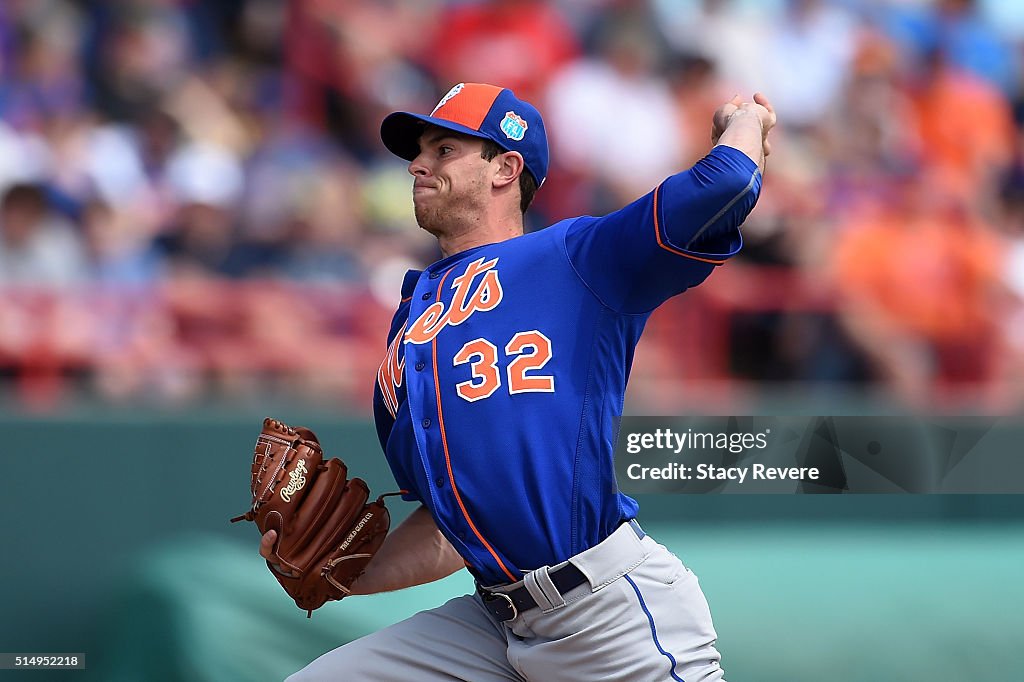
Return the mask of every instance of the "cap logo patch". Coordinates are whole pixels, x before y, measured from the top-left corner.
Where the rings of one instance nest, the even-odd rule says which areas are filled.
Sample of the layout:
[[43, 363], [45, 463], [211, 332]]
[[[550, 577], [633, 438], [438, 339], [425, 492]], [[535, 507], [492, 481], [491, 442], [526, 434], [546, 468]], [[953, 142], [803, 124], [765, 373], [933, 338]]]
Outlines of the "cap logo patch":
[[528, 126], [526, 120], [512, 111], [507, 111], [500, 124], [501, 131], [510, 139], [517, 141], [522, 141]]
[[459, 83], [450, 89], [446, 95], [440, 100], [431, 113], [431, 116], [435, 114], [439, 109], [451, 99], [460, 93], [465, 86], [465, 83]]

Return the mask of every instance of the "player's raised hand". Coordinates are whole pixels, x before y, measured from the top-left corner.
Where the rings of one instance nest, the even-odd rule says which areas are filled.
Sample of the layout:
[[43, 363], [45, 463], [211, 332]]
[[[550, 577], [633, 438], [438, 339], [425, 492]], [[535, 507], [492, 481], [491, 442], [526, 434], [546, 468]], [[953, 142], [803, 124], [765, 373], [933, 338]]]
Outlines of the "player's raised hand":
[[713, 115], [712, 136], [713, 145], [723, 144], [743, 151], [764, 171], [764, 159], [770, 154], [771, 148], [768, 142], [768, 134], [776, 123], [776, 115], [773, 107], [767, 97], [759, 92], [754, 94], [753, 101], [745, 101], [738, 95], [721, 106]]
[[717, 145], [722, 134], [728, 125], [729, 120], [733, 113], [735, 113], [743, 102], [742, 97], [738, 94], [716, 110], [713, 116], [713, 123], [711, 136], [712, 146]]

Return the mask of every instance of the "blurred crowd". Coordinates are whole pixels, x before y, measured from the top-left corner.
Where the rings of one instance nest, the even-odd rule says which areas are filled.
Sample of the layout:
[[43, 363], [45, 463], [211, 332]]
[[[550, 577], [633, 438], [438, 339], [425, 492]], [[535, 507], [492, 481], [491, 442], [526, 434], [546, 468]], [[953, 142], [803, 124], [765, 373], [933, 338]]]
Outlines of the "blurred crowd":
[[981, 409], [1014, 410], [1024, 399], [1024, 5], [995, 0], [168, 0], [5, 0], [0, 3], [0, 381], [41, 404], [76, 386], [115, 400], [186, 399], [218, 392], [237, 395], [319, 390], [363, 411], [402, 273], [438, 257], [434, 241], [415, 227], [406, 167], [379, 144], [379, 120], [393, 109], [428, 111], [455, 82], [480, 80], [509, 86], [544, 112], [552, 148], [551, 175], [526, 218], [530, 230], [571, 215], [605, 213], [651, 190], [664, 176], [687, 167], [708, 151], [711, 113], [734, 94], [768, 93], [780, 117], [761, 201], [744, 228], [746, 250], [702, 287], [656, 313], [631, 392], [641, 405], [684, 390], [687, 380], [877, 386], [911, 404], [934, 405], [938, 395], [964, 396]]

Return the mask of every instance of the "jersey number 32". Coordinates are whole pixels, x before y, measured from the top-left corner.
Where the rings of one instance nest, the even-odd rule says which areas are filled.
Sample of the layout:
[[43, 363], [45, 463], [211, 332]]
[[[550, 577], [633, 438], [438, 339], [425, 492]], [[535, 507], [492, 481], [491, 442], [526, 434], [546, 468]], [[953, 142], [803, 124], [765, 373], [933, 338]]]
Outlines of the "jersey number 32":
[[[553, 356], [551, 340], [538, 330], [518, 331], [504, 347], [505, 358], [512, 358], [505, 368], [508, 392], [512, 394], [532, 392], [555, 392], [554, 376], [531, 373], [543, 368]], [[470, 363], [472, 379], [456, 384], [456, 391], [462, 399], [472, 402], [488, 398], [503, 385], [498, 363], [498, 348], [487, 339], [477, 338], [466, 343], [453, 357], [453, 366]]]

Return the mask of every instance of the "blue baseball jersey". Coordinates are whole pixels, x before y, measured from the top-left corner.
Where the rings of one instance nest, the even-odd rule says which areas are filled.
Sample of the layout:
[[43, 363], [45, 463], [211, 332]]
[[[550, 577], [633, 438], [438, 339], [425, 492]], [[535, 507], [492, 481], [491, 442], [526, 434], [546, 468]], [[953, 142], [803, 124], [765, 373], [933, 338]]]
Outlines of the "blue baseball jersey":
[[609, 216], [566, 219], [538, 232], [461, 252], [406, 275], [375, 387], [374, 410], [378, 434], [389, 465], [407, 500], [422, 502], [480, 583], [490, 585], [520, 580], [524, 571], [560, 562], [601, 542], [624, 521], [636, 516], [638, 503], [618, 491], [613, 464], [616, 416], [620, 417], [634, 350], [651, 311], [668, 298], [702, 282], [716, 266], [741, 249], [740, 226], [760, 195], [761, 174], [752, 160], [736, 149], [720, 145], [692, 168], [667, 179], [652, 192]]

